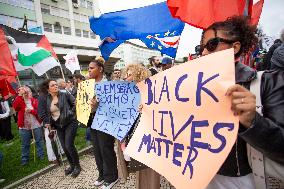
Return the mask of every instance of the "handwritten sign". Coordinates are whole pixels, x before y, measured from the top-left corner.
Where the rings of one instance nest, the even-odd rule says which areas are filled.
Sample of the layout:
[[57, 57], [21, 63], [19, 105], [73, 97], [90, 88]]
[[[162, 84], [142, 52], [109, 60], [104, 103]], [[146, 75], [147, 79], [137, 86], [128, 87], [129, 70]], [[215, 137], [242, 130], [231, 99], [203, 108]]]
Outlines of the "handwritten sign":
[[126, 135], [129, 131], [138, 116], [138, 106], [140, 103], [140, 95], [139, 90], [135, 83], [131, 82], [121, 81], [111, 81], [107, 82], [103, 82], [96, 85], [96, 94], [99, 101], [99, 105], [94, 119], [92, 124], [92, 128], [96, 129], [109, 134], [121, 141]]
[[76, 108], [77, 120], [85, 125], [87, 125], [88, 121], [91, 111], [91, 107], [89, 103], [90, 101], [94, 96], [95, 84], [95, 80], [93, 79], [88, 79], [90, 80], [83, 81], [78, 84], [77, 94], [76, 103]]
[[230, 98], [224, 95], [228, 87], [234, 84], [234, 58], [233, 49], [212, 54], [172, 68], [156, 75], [138, 84], [139, 89], [141, 93], [143, 108], [140, 122], [131, 140], [126, 149], [126, 154], [150, 167], [162, 175], [167, 179], [178, 189], [189, 189], [187, 188], [201, 189], [205, 188], [217, 172], [229, 153], [236, 139], [238, 130], [238, 118], [234, 116], [230, 108]]

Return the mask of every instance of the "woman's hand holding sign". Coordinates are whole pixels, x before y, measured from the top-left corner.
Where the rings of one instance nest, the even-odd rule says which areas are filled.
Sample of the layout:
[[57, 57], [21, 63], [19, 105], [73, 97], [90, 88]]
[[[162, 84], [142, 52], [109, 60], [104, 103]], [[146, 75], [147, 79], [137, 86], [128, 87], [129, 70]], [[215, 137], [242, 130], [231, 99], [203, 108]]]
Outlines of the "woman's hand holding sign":
[[232, 97], [232, 101], [231, 108], [235, 115], [239, 115], [240, 123], [246, 127], [247, 129], [251, 126], [256, 114], [256, 99], [255, 95], [245, 88], [240, 85], [236, 84], [228, 88], [227, 93], [226, 91], [226, 96], [230, 96]]
[[90, 106], [91, 106], [92, 112], [96, 110], [98, 106], [98, 98], [97, 100], [96, 96], [92, 98], [89, 102]]

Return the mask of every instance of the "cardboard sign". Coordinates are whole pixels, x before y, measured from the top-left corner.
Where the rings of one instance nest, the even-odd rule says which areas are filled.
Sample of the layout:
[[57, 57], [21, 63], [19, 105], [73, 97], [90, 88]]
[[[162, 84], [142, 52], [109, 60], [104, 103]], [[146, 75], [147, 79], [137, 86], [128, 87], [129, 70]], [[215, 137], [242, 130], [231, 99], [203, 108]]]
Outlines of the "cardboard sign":
[[99, 104], [95, 117], [92, 124], [92, 128], [96, 129], [111, 135], [121, 141], [126, 135], [129, 131], [138, 116], [138, 106], [140, 103], [140, 95], [139, 90], [135, 83], [131, 82], [121, 81], [108, 81], [106, 82], [102, 82], [96, 85], [96, 93]]
[[89, 103], [90, 101], [94, 96], [94, 92], [95, 80], [93, 79], [88, 79], [90, 80], [83, 81], [78, 84], [77, 94], [76, 103], [76, 108], [77, 120], [85, 125], [87, 125], [88, 121], [91, 111], [91, 107]]
[[142, 99], [143, 108], [140, 122], [135, 132], [126, 149], [126, 154], [150, 167], [162, 175], [167, 179], [178, 189], [204, 189], [217, 172], [229, 153], [236, 139], [238, 131], [238, 118], [232, 114], [230, 98], [225, 95], [227, 88], [235, 83], [234, 58], [233, 50], [230, 49], [193, 60], [188, 63], [177, 66], [160, 73], [138, 84]]

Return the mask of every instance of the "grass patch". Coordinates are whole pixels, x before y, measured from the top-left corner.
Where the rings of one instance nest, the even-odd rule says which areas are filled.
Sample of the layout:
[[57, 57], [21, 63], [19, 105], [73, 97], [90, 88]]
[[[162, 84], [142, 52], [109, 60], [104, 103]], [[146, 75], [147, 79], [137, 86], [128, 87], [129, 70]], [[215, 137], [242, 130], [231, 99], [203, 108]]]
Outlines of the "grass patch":
[[[12, 126], [12, 132], [14, 136], [13, 140], [8, 142], [0, 141], [0, 150], [4, 155], [3, 164], [1, 168], [0, 169], [1, 173], [0, 173], [2, 178], [6, 179], [5, 182], [0, 184], [0, 188], [2, 188], [12, 183], [41, 169], [49, 165], [49, 162], [48, 162], [46, 150], [45, 151], [45, 159], [43, 160], [36, 158], [36, 160], [34, 163], [33, 150], [33, 145], [31, 145], [30, 154], [30, 161], [28, 165], [24, 166], [21, 165], [21, 142], [17, 126], [13, 121]], [[75, 140], [75, 144], [78, 151], [86, 147], [85, 132], [86, 128], [82, 128], [78, 127], [77, 134]], [[12, 144], [8, 144], [12, 142]], [[45, 149], [45, 144], [44, 147]]]

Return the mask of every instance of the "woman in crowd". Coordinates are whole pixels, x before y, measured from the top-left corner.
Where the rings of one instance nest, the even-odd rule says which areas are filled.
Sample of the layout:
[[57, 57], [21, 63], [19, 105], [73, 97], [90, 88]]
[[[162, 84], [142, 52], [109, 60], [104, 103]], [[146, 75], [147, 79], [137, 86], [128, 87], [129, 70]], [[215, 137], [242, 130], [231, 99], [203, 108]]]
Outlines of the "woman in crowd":
[[[97, 168], [98, 166], [99, 176], [95, 182], [95, 186], [101, 186], [102, 189], [109, 189], [113, 187], [117, 183], [118, 179], [117, 162], [116, 155], [114, 149], [114, 137], [110, 135], [100, 131], [91, 128], [91, 134], [92, 144], [94, 148], [94, 152]], [[89, 71], [88, 69], [90, 79], [95, 79], [96, 83], [106, 80], [104, 76], [104, 64], [105, 62], [103, 58], [98, 58], [92, 60], [89, 64]], [[95, 96], [91, 102], [92, 109], [92, 113], [89, 119], [88, 126], [91, 127], [94, 115], [98, 106], [98, 101], [97, 103]]]
[[[135, 167], [139, 166], [141, 169], [140, 171], [136, 171], [136, 188], [139, 189], [155, 189], [160, 188], [160, 175], [150, 168], [145, 167], [147, 166], [142, 165], [138, 165], [135, 160], [131, 159], [133, 163], [129, 162], [127, 163], [129, 164], [128, 169], [131, 169], [131, 164], [137, 164]], [[151, 73], [147, 68], [140, 64], [130, 64], [125, 68], [124, 79], [126, 81], [135, 82], [137, 83], [146, 79], [150, 77]], [[119, 164], [122, 173], [124, 173], [124, 177], [128, 175], [127, 170], [125, 170], [125, 166], [123, 167], [124, 163], [125, 165], [124, 158], [123, 154], [122, 156], [120, 145], [118, 148]], [[130, 135], [133, 133], [139, 123], [140, 115], [135, 122], [130, 132], [129, 131]], [[131, 136], [128, 136], [126, 140], [126, 144], [128, 142], [131, 137]], [[129, 159], [129, 157], [126, 157], [125, 159]]]
[[10, 115], [11, 111], [9, 105], [9, 103], [6, 99], [5, 101], [0, 94], [0, 139], [2, 139], [8, 141], [13, 139], [14, 137], [11, 131], [11, 117]]
[[32, 97], [32, 93], [29, 87], [25, 86], [23, 86], [18, 89], [18, 95], [15, 99], [13, 103], [13, 107], [18, 114], [18, 118], [17, 122], [21, 139], [21, 161], [22, 165], [26, 165], [29, 161], [30, 151], [31, 138], [33, 138], [35, 141], [37, 151], [37, 155], [40, 159], [44, 159], [44, 154], [43, 141], [41, 125], [40, 121], [38, 117], [38, 100]]
[[77, 130], [77, 123], [75, 113], [75, 99], [72, 95], [67, 92], [63, 92], [59, 91], [58, 86], [55, 80], [47, 80], [42, 83], [40, 87], [41, 91], [41, 94], [47, 94], [39, 96], [39, 117], [43, 120], [44, 126], [52, 130], [56, 129], [59, 139], [67, 158], [70, 165], [65, 171], [65, 175], [70, 175], [75, 178], [80, 174], [81, 170], [78, 153], [75, 147], [74, 142]]
[[255, 28], [249, 25], [249, 21], [244, 17], [233, 17], [223, 22], [218, 22], [213, 24], [203, 31], [200, 51], [203, 56], [212, 53], [230, 48], [234, 48], [235, 60], [235, 64], [236, 84], [232, 86], [227, 90], [226, 95], [231, 97], [231, 108], [235, 115], [239, 115], [240, 125], [238, 137], [231, 151], [215, 177], [208, 186], [208, 189], [223, 189], [227, 188], [234, 189], [240, 189], [242, 188], [251, 189], [255, 188], [252, 172], [248, 160], [246, 143], [249, 144], [269, 158], [280, 163], [284, 163], [284, 100], [283, 96], [284, 92], [284, 77], [283, 72], [276, 72], [268, 71], [263, 74], [261, 80], [261, 97], [263, 108], [263, 116], [256, 112], [256, 102], [255, 95], [249, 91], [250, 84], [256, 77], [256, 72], [245, 65], [241, 64], [238, 60], [241, 54], [247, 53], [250, 49], [257, 41], [255, 34]]

